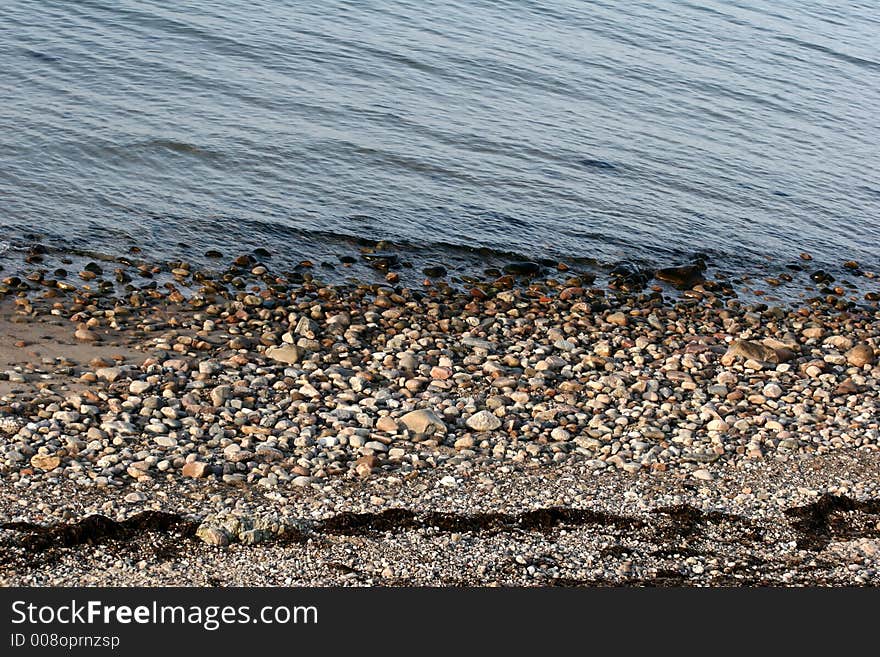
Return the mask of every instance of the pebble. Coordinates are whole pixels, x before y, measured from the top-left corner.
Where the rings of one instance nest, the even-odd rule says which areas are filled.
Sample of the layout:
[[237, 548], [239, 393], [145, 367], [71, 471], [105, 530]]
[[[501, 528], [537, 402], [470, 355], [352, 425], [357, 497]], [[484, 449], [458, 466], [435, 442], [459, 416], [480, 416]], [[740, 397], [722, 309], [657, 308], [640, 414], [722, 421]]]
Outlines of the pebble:
[[846, 354], [847, 363], [853, 366], [861, 368], [867, 365], [872, 365], [876, 362], [873, 348], [869, 345], [865, 343], [860, 343], [849, 349]]
[[617, 312], [609, 315], [606, 319], [609, 323], [619, 326], [627, 326], [628, 322], [627, 316], [621, 312]]
[[210, 395], [213, 406], [218, 407], [223, 406], [232, 396], [232, 387], [228, 385], [219, 385], [212, 389]]
[[484, 410], [474, 414], [467, 419], [466, 424], [469, 428], [479, 432], [492, 431], [498, 429], [502, 424], [501, 420], [495, 415], [489, 411]]
[[105, 367], [96, 369], [95, 373], [98, 378], [105, 380], [109, 382], [113, 382], [120, 378], [122, 374], [122, 369], [118, 367]]
[[196, 531], [196, 536], [204, 542], [209, 545], [217, 547], [226, 547], [230, 544], [229, 536], [226, 532], [219, 528], [211, 525], [201, 524]]
[[446, 424], [437, 414], [430, 410], [424, 409], [418, 409], [405, 414], [399, 420], [408, 430], [416, 434], [427, 434], [446, 431]]
[[398, 424], [390, 415], [384, 415], [379, 418], [376, 423], [376, 429], [388, 433], [397, 433], [399, 429]]
[[784, 393], [781, 387], [777, 384], [772, 382], [765, 385], [762, 391], [764, 396], [771, 399], [776, 399], [782, 397]]
[[52, 471], [59, 467], [61, 463], [61, 458], [55, 455], [37, 454], [30, 458], [30, 464], [34, 467], [46, 471]]
[[278, 362], [289, 364], [297, 364], [300, 360], [300, 350], [296, 345], [286, 344], [281, 346], [272, 346], [266, 349], [266, 356]]
[[210, 471], [210, 467], [207, 463], [196, 461], [194, 461], [184, 464], [182, 471], [183, 477], [196, 478], [196, 479], [205, 477]]
[[144, 381], [132, 381], [129, 387], [129, 392], [135, 395], [140, 395], [148, 391], [152, 388], [152, 384], [148, 382]]

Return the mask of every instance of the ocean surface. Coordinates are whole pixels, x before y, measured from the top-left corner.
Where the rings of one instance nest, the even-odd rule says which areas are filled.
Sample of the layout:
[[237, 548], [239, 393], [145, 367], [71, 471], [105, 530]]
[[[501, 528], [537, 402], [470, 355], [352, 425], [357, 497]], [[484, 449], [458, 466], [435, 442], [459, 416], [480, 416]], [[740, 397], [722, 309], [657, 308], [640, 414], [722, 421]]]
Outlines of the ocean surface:
[[832, 267], [850, 258], [877, 269], [880, 258], [880, 8], [876, 2], [839, 0], [488, 1], [292, 0], [0, 0], [0, 244], [0, 263], [37, 239], [55, 249], [113, 255], [136, 245], [152, 258], [201, 260], [210, 248], [231, 256], [263, 246], [281, 263], [312, 259], [337, 261], [369, 240], [386, 240], [416, 263], [440, 263], [460, 272], [497, 257], [564, 259], [609, 265], [624, 259], [661, 266], [681, 263], [700, 251], [717, 267], [746, 271], [769, 261], [787, 263], [804, 251]]

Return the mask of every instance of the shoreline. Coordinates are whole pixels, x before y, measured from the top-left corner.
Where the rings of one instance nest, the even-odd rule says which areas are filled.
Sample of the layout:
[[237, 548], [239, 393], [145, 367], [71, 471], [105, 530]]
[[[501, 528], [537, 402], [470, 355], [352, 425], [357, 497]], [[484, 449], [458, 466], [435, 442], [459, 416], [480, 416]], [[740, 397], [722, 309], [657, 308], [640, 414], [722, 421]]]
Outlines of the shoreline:
[[[427, 575], [366, 577], [373, 584], [494, 583], [651, 584], [810, 583], [810, 553], [826, 560], [816, 584], [879, 584], [880, 565], [880, 419], [880, 313], [874, 300], [854, 302], [834, 293], [790, 309], [746, 300], [692, 268], [666, 274], [689, 276], [678, 291], [651, 281], [629, 284], [623, 271], [610, 289], [571, 272], [515, 269], [453, 289], [438, 278], [418, 288], [401, 286], [391, 259], [373, 256], [386, 282], [321, 286], [306, 269], [295, 283], [252, 256], [241, 256], [226, 272], [212, 278], [186, 264], [122, 267], [111, 275], [97, 265], [84, 269], [77, 286], [32, 273], [8, 288], [0, 302], [0, 522], [75, 523], [97, 512], [120, 522], [146, 508], [184, 514], [194, 525], [176, 540], [205, 558], [232, 565], [250, 551], [284, 551], [278, 541], [304, 521], [335, 516], [359, 490], [358, 514], [404, 508], [416, 517], [435, 512], [474, 513], [486, 491], [509, 479], [514, 489], [485, 497], [483, 511], [501, 514], [515, 527], [496, 534], [463, 521], [463, 531], [437, 532], [413, 520], [389, 540], [427, 550], [473, 539], [488, 570], [473, 579]], [[773, 567], [765, 579], [706, 567], [706, 559], [751, 522], [772, 530]], [[725, 513], [743, 520], [705, 521], [727, 529], [691, 554], [658, 558], [672, 547], [658, 538], [657, 509], [681, 507], [673, 526], [701, 525], [702, 514]], [[35, 527], [0, 530], [19, 570], [4, 583], [40, 581], [24, 555]], [[75, 569], [76, 556], [99, 548], [74, 545], [52, 552], [67, 570], [46, 582], [86, 583], [101, 575], [87, 565]], [[637, 520], [641, 547], [619, 527], [602, 531], [576, 520], [597, 512]], [[534, 553], [506, 574], [490, 577], [502, 553], [526, 536]], [[517, 514], [531, 509], [567, 509], [553, 526], [531, 531]], [[555, 567], [535, 561], [548, 536], [572, 543]], [[354, 583], [343, 570], [314, 572], [313, 583]], [[160, 569], [185, 558], [172, 550], [167, 560], [155, 559], [157, 581], [176, 583]], [[591, 566], [575, 555], [577, 544], [600, 562], [603, 549], [615, 565]], [[734, 563], [757, 547], [736, 538], [728, 547]], [[826, 520], [803, 532], [786, 510]], [[115, 573], [120, 582], [142, 581], [138, 566]], [[618, 571], [629, 552], [645, 558], [629, 573]], [[384, 533], [371, 529], [364, 550], [378, 549]], [[832, 540], [790, 548], [810, 532]], [[353, 537], [343, 533], [326, 540], [340, 551]], [[108, 540], [113, 552], [126, 553], [123, 533]], [[306, 541], [295, 559], [320, 559]], [[775, 566], [795, 557], [788, 580]], [[253, 572], [253, 582], [285, 583]]]

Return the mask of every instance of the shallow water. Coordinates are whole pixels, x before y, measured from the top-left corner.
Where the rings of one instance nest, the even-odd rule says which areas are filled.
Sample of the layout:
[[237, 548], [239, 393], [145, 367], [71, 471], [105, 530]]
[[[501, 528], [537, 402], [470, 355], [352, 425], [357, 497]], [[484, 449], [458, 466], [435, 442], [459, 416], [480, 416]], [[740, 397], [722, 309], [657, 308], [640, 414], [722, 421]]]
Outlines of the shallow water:
[[454, 2], [241, 0], [160, 2], [147, 0], [7, 0], [0, 7], [0, 240], [20, 249], [35, 236], [58, 247], [112, 253], [139, 243], [152, 257], [199, 259], [208, 248], [230, 254], [263, 245], [285, 261], [355, 252], [358, 238], [392, 240], [426, 261], [479, 262], [462, 247], [483, 247], [528, 257], [571, 258], [608, 263], [627, 258], [665, 265], [705, 251], [716, 265], [745, 270], [769, 257], [786, 262], [809, 250], [820, 264], [851, 258], [876, 267], [880, 254], [875, 223], [880, 214], [880, 13], [874, 3], [784, 0], [600, 2], [510, 0]]

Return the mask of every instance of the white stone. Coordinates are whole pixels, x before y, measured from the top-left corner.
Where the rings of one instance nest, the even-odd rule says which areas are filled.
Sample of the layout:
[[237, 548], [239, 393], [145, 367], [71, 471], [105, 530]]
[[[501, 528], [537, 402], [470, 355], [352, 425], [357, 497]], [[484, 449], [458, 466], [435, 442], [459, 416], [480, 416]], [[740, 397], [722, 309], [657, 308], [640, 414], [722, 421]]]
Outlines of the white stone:
[[779, 398], [784, 394], [782, 388], [778, 384], [771, 382], [764, 386], [763, 391], [763, 395], [768, 398], [773, 399]]
[[498, 429], [502, 423], [500, 419], [489, 411], [484, 410], [473, 415], [466, 421], [466, 425], [473, 430], [478, 431], [490, 431]]
[[148, 391], [152, 387], [151, 383], [144, 381], [134, 381], [130, 384], [129, 389], [130, 393], [134, 395], [139, 395], [144, 393]]

